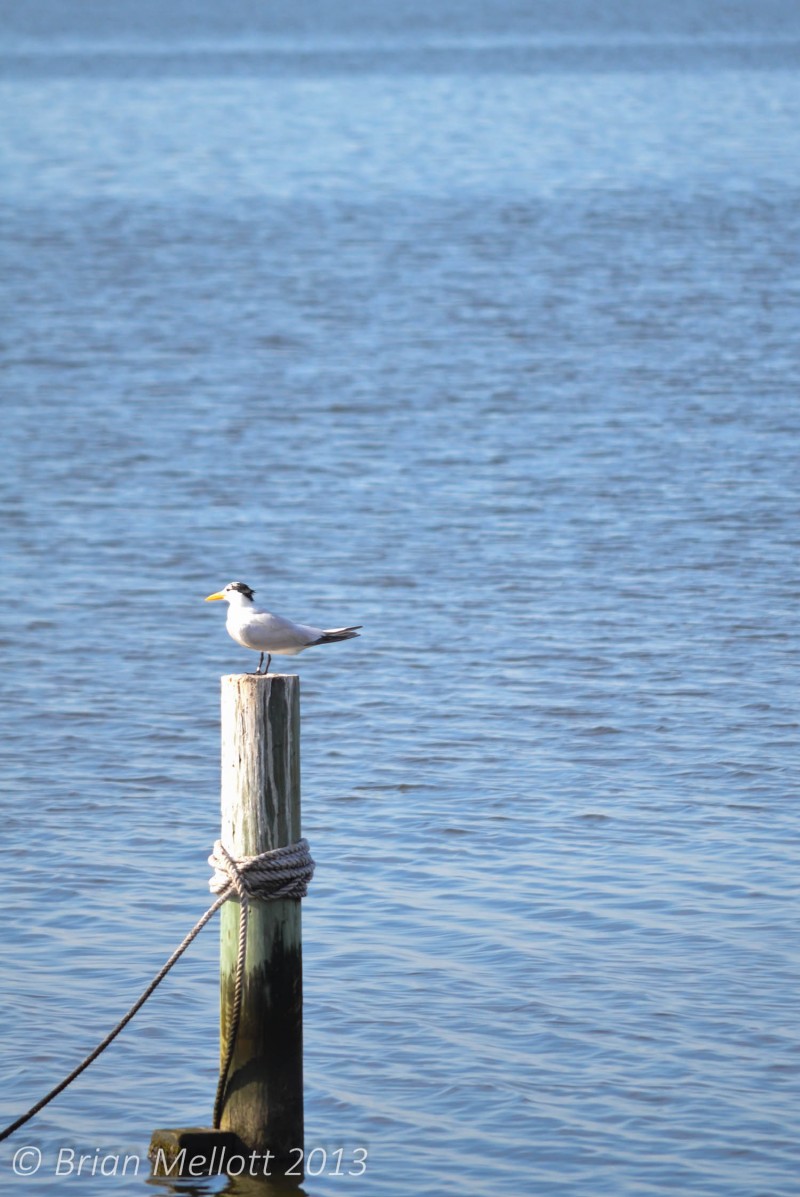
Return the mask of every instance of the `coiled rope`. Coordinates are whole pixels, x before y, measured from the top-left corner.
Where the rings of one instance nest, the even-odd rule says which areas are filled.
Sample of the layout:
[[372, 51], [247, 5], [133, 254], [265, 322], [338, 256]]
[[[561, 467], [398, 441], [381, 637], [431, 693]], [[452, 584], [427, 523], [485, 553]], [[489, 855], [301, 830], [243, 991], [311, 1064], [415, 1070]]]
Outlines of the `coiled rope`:
[[226, 1058], [222, 1063], [214, 1106], [213, 1126], [218, 1128], [227, 1087], [227, 1082], [240, 1021], [249, 906], [251, 902], [304, 897], [314, 871], [314, 864], [306, 839], [300, 839], [295, 844], [237, 860], [217, 841], [208, 862], [216, 870], [208, 886], [218, 896], [171, 955], [138, 999], [111, 1031], [70, 1074], [25, 1113], [0, 1132], [0, 1141], [7, 1138], [36, 1115], [87, 1069], [124, 1029], [224, 902], [235, 896], [240, 899], [240, 923], [234, 997], [228, 1028]]

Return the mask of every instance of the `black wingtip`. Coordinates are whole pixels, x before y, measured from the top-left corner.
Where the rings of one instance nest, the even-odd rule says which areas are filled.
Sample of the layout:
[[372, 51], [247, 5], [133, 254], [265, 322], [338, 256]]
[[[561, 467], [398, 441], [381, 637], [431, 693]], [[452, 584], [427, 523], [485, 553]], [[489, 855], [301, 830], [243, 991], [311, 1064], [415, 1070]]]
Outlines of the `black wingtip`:
[[360, 628], [364, 625], [356, 625], [351, 627], [326, 631], [314, 644], [332, 643], [358, 637]]

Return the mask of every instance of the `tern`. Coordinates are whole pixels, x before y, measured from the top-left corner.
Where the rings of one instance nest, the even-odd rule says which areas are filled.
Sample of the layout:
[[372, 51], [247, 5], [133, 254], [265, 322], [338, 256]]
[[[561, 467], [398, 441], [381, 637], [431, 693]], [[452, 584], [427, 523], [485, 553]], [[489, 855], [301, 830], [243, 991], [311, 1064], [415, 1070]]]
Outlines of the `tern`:
[[254, 592], [246, 583], [235, 581], [225, 586], [223, 590], [207, 596], [206, 601], [226, 600], [229, 604], [226, 622], [226, 628], [230, 636], [243, 647], [260, 652], [260, 661], [254, 674], [260, 674], [265, 655], [267, 659], [264, 674], [268, 672], [272, 655], [295, 655], [312, 646], [346, 640], [358, 636], [361, 625], [325, 630], [297, 623], [259, 608], [254, 601]]

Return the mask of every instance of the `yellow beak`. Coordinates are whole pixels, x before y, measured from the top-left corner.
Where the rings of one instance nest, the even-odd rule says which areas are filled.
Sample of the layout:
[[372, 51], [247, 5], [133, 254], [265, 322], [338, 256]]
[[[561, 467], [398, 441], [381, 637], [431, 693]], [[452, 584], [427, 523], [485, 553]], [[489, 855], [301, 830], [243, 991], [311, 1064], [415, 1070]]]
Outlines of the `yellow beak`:
[[211, 594], [203, 601], [208, 601], [223, 600], [226, 596], [221, 592]]

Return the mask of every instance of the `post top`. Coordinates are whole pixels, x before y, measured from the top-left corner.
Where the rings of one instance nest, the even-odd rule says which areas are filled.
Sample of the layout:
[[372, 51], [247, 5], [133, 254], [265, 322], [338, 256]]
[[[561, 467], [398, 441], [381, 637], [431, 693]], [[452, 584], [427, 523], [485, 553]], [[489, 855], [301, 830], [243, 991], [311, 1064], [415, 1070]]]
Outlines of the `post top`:
[[250, 672], [222, 675], [221, 680], [232, 680], [249, 679], [262, 681], [273, 679], [283, 679], [290, 678], [299, 680], [299, 675], [290, 673], [279, 673], [271, 672], [267, 674], [258, 674]]

